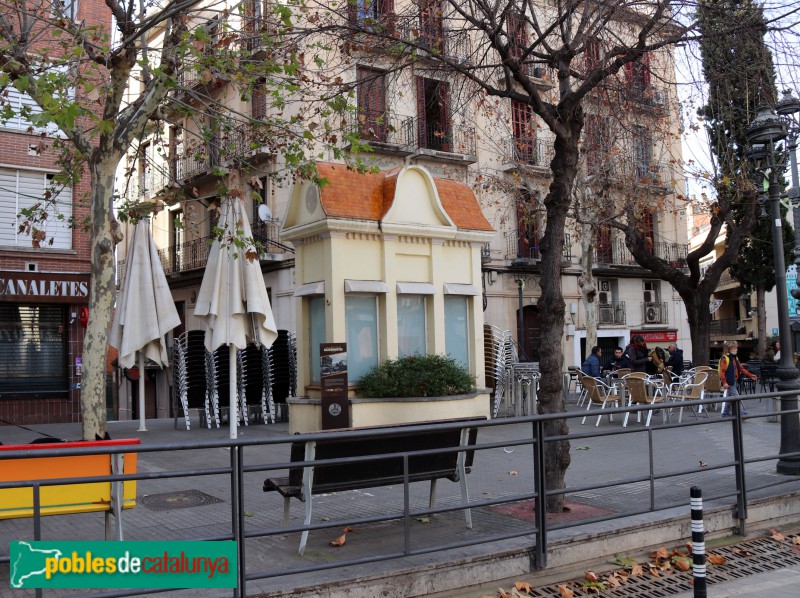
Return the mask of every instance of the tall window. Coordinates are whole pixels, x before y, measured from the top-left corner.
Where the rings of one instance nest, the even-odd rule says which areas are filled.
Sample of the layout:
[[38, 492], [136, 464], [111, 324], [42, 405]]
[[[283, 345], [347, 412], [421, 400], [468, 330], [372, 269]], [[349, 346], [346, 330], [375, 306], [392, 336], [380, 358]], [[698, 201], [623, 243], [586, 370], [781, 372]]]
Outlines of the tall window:
[[312, 384], [320, 384], [321, 380], [320, 369], [320, 344], [327, 342], [326, 334], [325, 300], [324, 296], [313, 296], [308, 298], [309, 320], [309, 350], [310, 378]]
[[537, 222], [536, 205], [535, 197], [528, 189], [523, 189], [518, 192], [517, 203], [518, 245], [518, 257], [529, 259], [539, 259], [541, 256], [539, 248], [539, 227]]
[[642, 97], [648, 89], [651, 82], [650, 59], [650, 53], [645, 53], [639, 61], [627, 63], [625, 67], [626, 71], [626, 81], [633, 99], [638, 99]]
[[386, 143], [388, 135], [388, 125], [386, 115], [386, 78], [383, 72], [359, 66], [357, 70], [358, 84], [357, 92], [358, 112], [357, 116], [359, 136], [365, 140], [372, 140]]
[[441, 81], [417, 77], [417, 92], [419, 141], [420, 147], [447, 152], [452, 151], [452, 140], [449, 111], [449, 84]]
[[419, 42], [421, 46], [439, 54], [443, 51], [444, 35], [443, 12], [442, 6], [440, 0], [419, 0], [420, 20], [420, 29]]
[[644, 178], [648, 178], [653, 174], [652, 137], [645, 127], [633, 126], [633, 141], [634, 163], [636, 177], [640, 179]]
[[0, 389], [0, 397], [26, 397], [33, 398], [58, 394], [67, 394], [69, 390], [66, 347], [67, 341], [66, 308], [59, 305], [34, 305], [0, 304]]
[[595, 246], [594, 250], [596, 263], [608, 264], [613, 263], [613, 258], [611, 228], [608, 224], [604, 223], [597, 227]]
[[400, 357], [418, 354], [423, 355], [427, 354], [426, 331], [426, 303], [424, 295], [399, 295], [397, 307], [398, 327], [398, 353]]
[[600, 65], [601, 53], [601, 48], [599, 40], [592, 38], [587, 41], [584, 57], [585, 71], [588, 73], [596, 68]]
[[449, 295], [444, 298], [445, 322], [445, 343], [446, 353], [464, 366], [469, 367], [469, 357], [470, 353], [469, 338], [468, 297], [459, 295]]
[[506, 22], [508, 37], [510, 41], [509, 52], [512, 59], [516, 60], [520, 60], [528, 45], [528, 39], [525, 27], [525, 20], [523, 15], [515, 11], [509, 11]]
[[378, 321], [377, 298], [373, 295], [348, 295], [345, 300], [346, 334], [346, 339], [348, 351], [348, 380], [357, 381], [373, 367], [378, 364], [379, 355], [378, 338]]
[[511, 100], [511, 106], [514, 150], [514, 155], [515, 161], [527, 164], [538, 164], [538, 158], [536, 150], [536, 129], [534, 123], [532, 110], [529, 104], [513, 100]]
[[[6, 245], [26, 247], [37, 246], [48, 248], [72, 249], [72, 231], [70, 224], [72, 213], [72, 188], [54, 184], [53, 175], [37, 172], [0, 168], [0, 245]], [[46, 212], [38, 215], [48, 217], [29, 219], [20, 213], [24, 209], [30, 209], [37, 205]], [[49, 197], [49, 206], [43, 201], [45, 197]]]
[[369, 27], [378, 23], [385, 24], [394, 11], [394, 4], [393, 0], [351, 0], [349, 4], [349, 17], [351, 22]]
[[654, 219], [653, 214], [650, 210], [643, 209], [639, 215], [639, 219], [637, 224], [644, 238], [646, 248], [651, 254], [654, 250], [655, 242]]
[[597, 115], [589, 115], [586, 120], [584, 139], [584, 149], [586, 156], [588, 174], [600, 174], [609, 171], [611, 166], [610, 157], [611, 145], [607, 118]]

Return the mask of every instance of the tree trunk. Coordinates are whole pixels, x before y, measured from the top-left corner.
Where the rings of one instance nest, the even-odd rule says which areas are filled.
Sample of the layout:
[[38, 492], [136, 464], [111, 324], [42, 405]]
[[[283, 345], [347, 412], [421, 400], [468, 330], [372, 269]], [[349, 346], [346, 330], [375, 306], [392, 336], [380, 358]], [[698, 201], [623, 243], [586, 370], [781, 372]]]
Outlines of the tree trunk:
[[689, 328], [692, 332], [691, 336], [692, 344], [692, 360], [695, 366], [708, 364], [710, 353], [710, 325], [711, 319], [709, 309], [709, 297], [693, 289], [689, 292], [682, 292], [681, 295], [686, 309]]
[[756, 301], [757, 323], [758, 330], [757, 353], [758, 358], [763, 360], [766, 351], [767, 345], [766, 314], [765, 293], [765, 288], [759, 285], [756, 289]]
[[92, 185], [90, 243], [91, 251], [90, 316], [84, 338], [83, 353], [83, 370], [81, 384], [81, 400], [82, 430], [84, 441], [105, 437], [107, 422], [106, 399], [106, 362], [108, 333], [112, 318], [112, 312], [116, 297], [114, 248], [121, 238], [118, 223], [113, 213], [113, 195], [117, 160], [100, 157], [96, 149], [94, 159], [90, 163]]
[[[542, 256], [540, 285], [542, 294], [539, 300], [539, 321], [541, 329], [540, 366], [541, 376], [539, 398], [539, 412], [543, 414], [550, 413], [563, 413], [565, 409], [563, 390], [563, 358], [562, 343], [564, 329], [565, 305], [561, 289], [561, 277], [565, 226], [571, 195], [570, 191], [576, 177], [578, 156], [577, 137], [580, 133], [579, 126], [575, 138], [565, 142], [560, 136], [555, 139], [555, 156], [552, 162], [553, 179], [544, 203], [547, 211], [547, 224], [542, 243]], [[545, 481], [547, 490], [564, 489], [565, 473], [570, 463], [569, 441], [547, 442], [545, 449]], [[564, 418], [545, 423], [546, 438], [568, 434], [569, 429]], [[548, 496], [546, 504], [547, 512], [563, 512], [564, 495]]]

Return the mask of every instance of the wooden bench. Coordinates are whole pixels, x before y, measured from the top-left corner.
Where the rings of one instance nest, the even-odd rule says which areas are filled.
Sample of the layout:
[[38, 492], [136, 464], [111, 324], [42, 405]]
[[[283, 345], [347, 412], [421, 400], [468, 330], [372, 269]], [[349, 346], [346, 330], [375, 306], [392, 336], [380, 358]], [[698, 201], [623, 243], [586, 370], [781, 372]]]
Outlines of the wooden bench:
[[[353, 430], [370, 431], [369, 435], [356, 438], [333, 437], [322, 440], [302, 440], [302, 435], [291, 445], [291, 462], [296, 463], [371, 456], [377, 458], [358, 462], [325, 464], [291, 467], [288, 477], [265, 480], [263, 487], [264, 492], [277, 491], [284, 497], [284, 523], [288, 526], [291, 497], [305, 502], [305, 526], [311, 524], [312, 496], [316, 494], [401, 484], [404, 480], [403, 458], [397, 454], [475, 446], [478, 429], [469, 425], [484, 420], [482, 417], [438, 421], [434, 423], [462, 423], [462, 427], [446, 429], [430, 429], [423, 431], [407, 429], [425, 423], [359, 428]], [[474, 450], [449, 451], [425, 454], [410, 454], [408, 460], [408, 478], [409, 482], [430, 481], [429, 507], [434, 506], [436, 481], [442, 477], [460, 483], [463, 503], [467, 504], [469, 499], [466, 478], [473, 461]], [[308, 537], [308, 529], [302, 532], [299, 554], [303, 555]], [[472, 528], [471, 511], [467, 508], [465, 514], [467, 527]]]
[[[42, 516], [94, 512], [106, 512], [106, 539], [123, 539], [122, 524], [122, 509], [134, 508], [136, 496], [136, 480], [122, 482], [99, 482], [44, 486], [40, 486], [40, 506], [39, 511]], [[137, 453], [118, 453], [45, 457], [27, 457], [4, 459], [0, 458], [0, 482], [7, 482], [89, 477], [136, 473]], [[0, 520], [34, 516], [32, 487], [0, 489]], [[141, 444], [139, 438], [57, 443], [5, 445], [0, 446], [0, 455], [13, 451], [27, 451], [82, 448], [115, 447]], [[113, 512], [115, 524], [112, 529], [110, 516]]]

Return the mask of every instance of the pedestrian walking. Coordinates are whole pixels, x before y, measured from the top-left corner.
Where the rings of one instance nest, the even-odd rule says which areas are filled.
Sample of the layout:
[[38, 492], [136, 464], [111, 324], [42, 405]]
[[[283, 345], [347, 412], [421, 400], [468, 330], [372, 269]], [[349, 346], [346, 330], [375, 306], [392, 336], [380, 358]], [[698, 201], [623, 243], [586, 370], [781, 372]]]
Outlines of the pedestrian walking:
[[[725, 341], [723, 348], [723, 354], [718, 363], [718, 370], [720, 378], [721, 386], [725, 396], [739, 396], [737, 383], [741, 375], [745, 375], [754, 380], [758, 379], [755, 375], [746, 370], [741, 364], [738, 359], [738, 343], [735, 341]], [[733, 414], [727, 401], [723, 402], [722, 407], [722, 417], [731, 417]], [[742, 408], [742, 414], [747, 416], [747, 412]]]

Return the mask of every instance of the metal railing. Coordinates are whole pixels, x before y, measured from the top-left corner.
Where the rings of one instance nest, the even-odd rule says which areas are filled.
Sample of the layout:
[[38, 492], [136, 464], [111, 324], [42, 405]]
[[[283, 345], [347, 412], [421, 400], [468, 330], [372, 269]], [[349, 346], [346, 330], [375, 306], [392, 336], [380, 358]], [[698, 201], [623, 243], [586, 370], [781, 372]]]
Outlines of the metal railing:
[[[638, 266], [638, 264], [630, 251], [627, 247], [624, 239], [614, 239], [608, 244], [604, 244], [601, 251], [597, 251], [597, 263]], [[656, 257], [659, 257], [673, 266], [682, 268], [686, 266], [686, 259], [688, 255], [688, 245], [679, 243], [659, 242], [655, 242], [652, 249]]]
[[668, 324], [668, 304], [665, 302], [642, 302], [642, 322], [646, 324]]
[[[520, 237], [519, 232], [513, 230], [504, 232], [504, 236], [506, 240], [506, 259], [512, 259], [519, 258], [538, 261], [541, 260], [541, 253], [539, 245], [540, 239], [533, 239], [525, 237]], [[562, 255], [563, 261], [572, 261], [572, 240], [569, 234], [565, 234]]]
[[608, 325], [613, 324], [618, 325], [622, 325], [626, 324], [626, 309], [624, 301], [617, 301], [619, 302], [602, 303], [598, 304], [598, 323], [602, 325]]
[[503, 163], [520, 164], [549, 168], [551, 162], [554, 154], [554, 149], [552, 141], [545, 141], [532, 137], [511, 137], [506, 139], [503, 145]]
[[212, 239], [209, 235], [182, 243], [166, 247], [158, 250], [158, 254], [164, 271], [167, 275], [176, 273], [204, 268], [207, 263]]
[[398, 16], [397, 21], [394, 26], [399, 36], [403, 39], [416, 44], [426, 52], [447, 57], [458, 62], [466, 63], [470, 61], [472, 56], [472, 45], [468, 30], [443, 27], [442, 21], [434, 18], [421, 22], [418, 13], [406, 12]]
[[[215, 525], [187, 526], [180, 532], [162, 523], [174, 515], [148, 511], [147, 518], [161, 539], [170, 534], [184, 536], [176, 539], [237, 541], [238, 556], [238, 596], [246, 596], [249, 582], [293, 576], [297, 581], [311, 573], [517, 539], [531, 551], [534, 569], [547, 567], [550, 531], [686, 507], [685, 487], [705, 482], [715, 489], [705, 495], [706, 501], [732, 507], [739, 534], [746, 535], [748, 494], [786, 484], [795, 493], [799, 483], [795, 476], [777, 477], [760, 466], [778, 458], [797, 458], [800, 453], [783, 454], [760, 450], [754, 458], [744, 457], [743, 421], [774, 416], [797, 416], [799, 409], [744, 416], [738, 402], [747, 399], [790, 397], [790, 392], [728, 397], [734, 416], [728, 419], [704, 419], [659, 425], [603, 428], [573, 426], [565, 435], [548, 436], [547, 429], [569, 429], [552, 422], [584, 418], [586, 410], [483, 421], [411, 425], [403, 428], [405, 432], [424, 434], [434, 430], [478, 428], [473, 467], [495, 468], [497, 451], [527, 455], [519, 462], [518, 482], [505, 488], [486, 478], [493, 485], [466, 502], [460, 495], [442, 506], [429, 507], [424, 496], [412, 493], [408, 465], [416, 450], [369, 456], [367, 460], [401, 459], [405, 481], [385, 490], [400, 502], [373, 501], [372, 509], [355, 508], [348, 513], [339, 506], [310, 524], [284, 524], [278, 510], [259, 518], [265, 510], [251, 501], [265, 496], [250, 493], [254, 479], [261, 481], [266, 474], [294, 467], [365, 462], [364, 456], [289, 463], [290, 445], [299, 440], [296, 434], [232, 440], [211, 440], [111, 447], [70, 448], [66, 445], [34, 451], [16, 450], [0, 451], [0, 464], [3, 460], [114, 454], [161, 454], [159, 467], [131, 474], [1, 482], [0, 490], [27, 488], [32, 491], [33, 540], [44, 539], [39, 497], [43, 488], [71, 484], [132, 481], [166, 484], [170, 480], [212, 480], [214, 475], [227, 479], [231, 499], [215, 506], [229, 514], [214, 517]], [[548, 443], [583, 442], [613, 436], [626, 436], [626, 443], [637, 447], [636, 459], [626, 450], [625, 467], [602, 470], [562, 489], [546, 487], [545, 452]], [[369, 551], [329, 553], [324, 559], [300, 560], [293, 554], [281, 555], [272, 540], [301, 532], [327, 530], [338, 534], [344, 525], [358, 528], [360, 541], [369, 543]], [[558, 523], [547, 521], [545, 503], [550, 496], [609, 496], [615, 508], [584, 519], [569, 519]], [[698, 447], [709, 437], [708, 448], [716, 453], [703, 466], [659, 457], [658, 445], [678, 429], [699, 427], [704, 433], [691, 436]], [[453, 539], [447, 531], [447, 513], [459, 514], [467, 509], [490, 516], [492, 522]], [[535, 507], [532, 517], [517, 525], [501, 525], [496, 509], [530, 500]], [[356, 439], [375, 434], [374, 430], [349, 430], [302, 435], [302, 442]], [[181, 452], [202, 450], [208, 457], [205, 468], [180, 468]], [[710, 410], [720, 398], [668, 404], [674, 410]], [[648, 405], [592, 411], [594, 415], [646, 414], [654, 406]], [[415, 521], [437, 515], [443, 531], [423, 537]], [[385, 534], [390, 521], [403, 530], [393, 535], [400, 543], [369, 542], [369, 534]], [[730, 429], [732, 443], [722, 443], [707, 431], [719, 427]], [[136, 589], [104, 593], [106, 597], [137, 595]], [[423, 450], [424, 455], [458, 452], [457, 448]], [[0, 553], [0, 563], [10, 563], [10, 555]], [[142, 589], [138, 594], [152, 594], [158, 590]], [[333, 497], [341, 504], [345, 496]], [[626, 492], [638, 487], [636, 495]]]
[[360, 140], [367, 142], [374, 146], [381, 145], [395, 146], [399, 149], [412, 149], [416, 143], [415, 122], [414, 117], [402, 115], [385, 111], [378, 111], [359, 108], [358, 110], [347, 115], [347, 124], [349, 132], [358, 136]]
[[[736, 318], [727, 318], [723, 319], [710, 320], [710, 335], [736, 335], [741, 325]], [[745, 333], [743, 329], [742, 334]]]
[[[463, 125], [456, 125], [448, 123], [441, 125], [434, 123], [427, 123], [425, 127], [417, 125], [418, 133], [417, 146], [421, 149], [427, 149], [447, 153], [462, 154], [472, 156], [476, 155], [476, 141], [475, 128]], [[415, 119], [418, 124], [420, 119]]]

